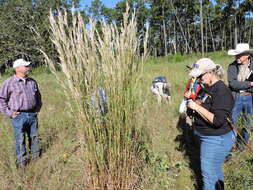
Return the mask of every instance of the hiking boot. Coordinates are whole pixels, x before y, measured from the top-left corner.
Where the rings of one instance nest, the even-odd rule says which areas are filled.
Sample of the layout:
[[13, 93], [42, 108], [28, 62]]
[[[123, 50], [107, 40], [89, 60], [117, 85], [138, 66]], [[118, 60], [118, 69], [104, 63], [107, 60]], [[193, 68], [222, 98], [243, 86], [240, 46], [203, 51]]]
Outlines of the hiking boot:
[[22, 169], [26, 167], [28, 163], [27, 161], [24, 161], [20, 163], [16, 163], [17, 170], [18, 169]]
[[39, 152], [32, 153], [31, 161], [32, 160], [36, 160], [40, 158], [41, 156], [41, 150], [37, 151]]

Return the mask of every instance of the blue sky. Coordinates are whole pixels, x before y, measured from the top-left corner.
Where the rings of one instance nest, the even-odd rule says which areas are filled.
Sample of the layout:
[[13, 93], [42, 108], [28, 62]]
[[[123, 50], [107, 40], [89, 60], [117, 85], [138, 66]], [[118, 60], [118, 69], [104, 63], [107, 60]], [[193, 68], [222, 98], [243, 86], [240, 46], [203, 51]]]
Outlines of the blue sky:
[[[115, 7], [115, 6], [117, 3], [118, 2], [122, 0], [101, 0], [106, 7], [111, 8]], [[81, 8], [84, 8], [86, 4], [87, 5], [90, 6], [92, 1], [93, 0], [80, 0]], [[251, 11], [249, 17], [252, 17], [253, 15], [253, 14]], [[213, 0], [211, 1], [214, 3], [215, 3]]]
[[[121, 0], [101, 0], [106, 7], [111, 8], [115, 7], [116, 3], [120, 1]], [[90, 6], [90, 5], [92, 1], [93, 0], [81, 0], [80, 3], [82, 6], [83, 7], [86, 5]]]

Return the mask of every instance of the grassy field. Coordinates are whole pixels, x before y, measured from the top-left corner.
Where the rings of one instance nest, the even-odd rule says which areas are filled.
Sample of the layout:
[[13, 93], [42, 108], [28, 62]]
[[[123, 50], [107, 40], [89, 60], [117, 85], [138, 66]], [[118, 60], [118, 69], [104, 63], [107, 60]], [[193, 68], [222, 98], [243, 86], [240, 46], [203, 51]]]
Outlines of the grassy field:
[[[192, 55], [182, 56], [178, 55], [159, 58], [150, 58], [144, 66], [142, 85], [144, 102], [143, 106], [145, 110], [144, 120], [150, 144], [146, 147], [148, 155], [148, 166], [143, 171], [142, 186], [138, 189], [153, 190], [184, 190], [197, 189], [197, 182], [194, 170], [194, 164], [189, 156], [189, 151], [194, 154], [194, 149], [185, 145], [184, 132], [182, 124], [178, 110], [179, 105], [182, 99], [182, 95], [188, 75], [185, 66], [192, 63], [202, 56], [198, 55]], [[38, 69], [30, 75], [38, 81], [40, 87], [43, 100], [43, 107], [39, 116], [41, 145], [43, 153], [41, 158], [33, 162], [24, 170], [17, 170], [15, 166], [14, 141], [10, 121], [3, 115], [0, 116], [1, 123], [0, 134], [0, 148], [1, 152], [0, 157], [0, 190], [52, 190], [56, 189], [67, 190], [71, 189], [75, 190], [84, 189], [84, 180], [85, 169], [83, 163], [83, 155], [82, 151], [79, 147], [78, 136], [78, 130], [72, 117], [69, 113], [65, 104], [66, 100], [62, 92], [53, 75], [49, 73], [46, 69]], [[253, 189], [253, 158], [252, 153], [246, 151], [233, 153], [233, 159], [224, 165], [226, 189], [241, 190], [249, 190]], [[172, 87], [172, 100], [170, 104], [157, 105], [156, 101], [149, 91], [152, 79], [157, 76], [166, 76]], [[206, 55], [222, 66], [226, 69], [232, 58], [227, 56], [225, 52], [217, 52]], [[0, 80], [2, 81], [8, 76], [5, 76]]]

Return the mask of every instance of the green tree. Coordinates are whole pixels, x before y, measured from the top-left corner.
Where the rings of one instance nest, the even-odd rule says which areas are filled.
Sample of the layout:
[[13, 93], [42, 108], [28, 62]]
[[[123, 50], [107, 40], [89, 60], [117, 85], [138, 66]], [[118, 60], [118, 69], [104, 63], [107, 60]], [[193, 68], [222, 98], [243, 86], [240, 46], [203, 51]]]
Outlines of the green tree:
[[31, 1], [25, 0], [10, 0], [6, 1], [2, 0], [0, 4], [0, 65], [11, 65], [13, 60], [21, 57], [31, 61], [36, 65], [45, 63], [39, 49], [41, 49], [47, 52], [56, 59], [57, 55], [55, 49], [50, 40], [48, 15], [50, 10], [56, 13], [56, 9], [63, 9], [70, 10], [72, 6], [79, 7], [79, 0], [70, 0], [72, 1], [62, 0], [51, 1], [49, 0], [35, 0]]

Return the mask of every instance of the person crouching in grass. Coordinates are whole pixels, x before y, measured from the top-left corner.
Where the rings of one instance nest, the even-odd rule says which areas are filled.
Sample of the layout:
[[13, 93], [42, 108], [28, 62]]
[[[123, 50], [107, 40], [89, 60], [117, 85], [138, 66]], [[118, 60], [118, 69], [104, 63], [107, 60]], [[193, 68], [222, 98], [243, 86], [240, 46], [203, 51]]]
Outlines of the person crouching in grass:
[[166, 77], [162, 76], [158, 76], [160, 77], [155, 77], [152, 82], [152, 85], [150, 89], [153, 94], [156, 95], [158, 104], [160, 105], [162, 102], [162, 100], [165, 100], [166, 103], [169, 103], [171, 99], [171, 87], [169, 83], [167, 81]]

